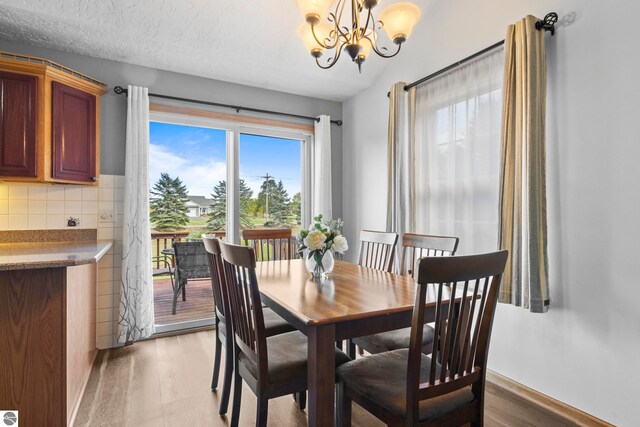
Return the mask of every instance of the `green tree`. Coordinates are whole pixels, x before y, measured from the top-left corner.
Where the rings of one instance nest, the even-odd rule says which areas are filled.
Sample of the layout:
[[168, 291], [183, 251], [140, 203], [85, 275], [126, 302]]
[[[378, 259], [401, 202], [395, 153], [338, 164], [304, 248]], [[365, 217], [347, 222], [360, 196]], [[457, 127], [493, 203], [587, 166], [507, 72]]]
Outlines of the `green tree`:
[[162, 231], [174, 230], [184, 227], [189, 223], [187, 201], [187, 188], [177, 176], [174, 180], [166, 173], [161, 173], [161, 177], [154, 185], [150, 193], [150, 219], [155, 229]]
[[[207, 227], [213, 230], [223, 230], [226, 228], [227, 216], [226, 207], [227, 203], [226, 192], [226, 181], [220, 181], [213, 189], [211, 195], [213, 200], [210, 206], [211, 212], [208, 216]], [[251, 227], [252, 223], [251, 219], [252, 199], [253, 191], [247, 185], [244, 180], [240, 179], [240, 223], [243, 228]]]
[[301, 194], [302, 193], [298, 192], [293, 197], [290, 203], [289, 208], [291, 214], [296, 224], [300, 225], [301, 223]]
[[266, 178], [262, 184], [261, 189], [258, 195], [258, 204], [259, 208], [263, 208], [268, 221], [277, 224], [284, 224], [290, 215], [289, 198], [287, 191], [284, 188], [282, 181], [277, 182], [271, 178]]

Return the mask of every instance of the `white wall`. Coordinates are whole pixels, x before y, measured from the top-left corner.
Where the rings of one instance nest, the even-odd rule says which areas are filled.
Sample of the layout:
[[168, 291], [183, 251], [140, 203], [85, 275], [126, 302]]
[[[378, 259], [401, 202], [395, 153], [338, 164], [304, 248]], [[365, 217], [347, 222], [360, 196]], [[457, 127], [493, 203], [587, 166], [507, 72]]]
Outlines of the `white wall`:
[[[638, 188], [640, 181], [640, 33], [637, 22], [640, 4], [632, 0], [483, 0], [434, 0], [402, 54], [392, 60], [373, 86], [343, 104], [344, 129], [343, 160], [343, 211], [347, 236], [354, 243], [361, 228], [385, 229], [386, 178], [387, 92], [394, 81], [413, 81], [475, 52], [503, 38], [506, 26], [529, 13], [541, 17], [551, 10], [559, 13], [561, 20], [556, 37], [548, 36], [548, 118], [547, 125], [549, 244], [552, 304], [550, 313], [534, 315], [522, 309], [500, 304], [495, 321], [489, 364], [491, 369], [616, 425], [638, 425], [635, 406], [640, 402], [640, 375], [634, 363], [640, 351], [640, 281], [633, 271], [640, 253], [640, 200]], [[348, 255], [355, 259], [356, 249]]]

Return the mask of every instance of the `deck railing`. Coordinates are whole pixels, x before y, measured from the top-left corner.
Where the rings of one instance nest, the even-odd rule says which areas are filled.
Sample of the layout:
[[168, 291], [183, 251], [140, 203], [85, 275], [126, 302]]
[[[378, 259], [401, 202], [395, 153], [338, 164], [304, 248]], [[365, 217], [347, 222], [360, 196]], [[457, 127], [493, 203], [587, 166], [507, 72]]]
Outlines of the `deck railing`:
[[[161, 256], [164, 249], [172, 248], [174, 242], [186, 241], [190, 233], [187, 229], [180, 231], [162, 232], [154, 231], [151, 233], [152, 247], [152, 257]], [[262, 248], [258, 248], [251, 242], [242, 239], [240, 244], [254, 247], [260, 260], [270, 260], [274, 258], [269, 253], [279, 250], [279, 246], [283, 242], [278, 242], [278, 245], [274, 242], [262, 242]], [[298, 258], [297, 252], [299, 244], [296, 239], [291, 238], [288, 244], [291, 247], [289, 256], [293, 258]], [[207, 232], [225, 240], [226, 232], [222, 230]], [[158, 269], [162, 268], [161, 264], [163, 264], [160, 259], [154, 257], [153, 268]], [[277, 246], [268, 247], [270, 244]], [[290, 250], [287, 247], [287, 252]]]

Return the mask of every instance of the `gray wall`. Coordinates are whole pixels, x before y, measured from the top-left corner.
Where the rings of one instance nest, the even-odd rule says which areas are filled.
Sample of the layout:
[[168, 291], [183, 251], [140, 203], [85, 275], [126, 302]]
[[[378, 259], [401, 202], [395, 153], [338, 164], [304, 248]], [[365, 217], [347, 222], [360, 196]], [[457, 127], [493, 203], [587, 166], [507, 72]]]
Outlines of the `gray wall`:
[[[334, 119], [342, 119], [342, 103], [329, 101], [203, 78], [79, 55], [0, 40], [0, 50], [47, 58], [103, 81], [109, 85], [109, 93], [101, 98], [101, 174], [124, 174], [126, 107], [126, 97], [112, 93], [113, 86], [120, 85], [125, 87], [129, 84], [148, 87], [151, 92], [169, 95], [292, 113], [310, 116], [328, 114]], [[342, 128], [332, 124], [333, 198], [333, 213], [337, 217], [342, 215]]]
[[[554, 38], [547, 34], [548, 87], [547, 164], [550, 281], [552, 302], [549, 314], [532, 314], [522, 309], [500, 304], [496, 314], [488, 367], [517, 381], [617, 425], [639, 425], [635, 409], [640, 401], [639, 373], [626, 367], [640, 352], [640, 290], [637, 269], [640, 246], [640, 199], [637, 186], [640, 181], [640, 86], [636, 80], [640, 66], [638, 21], [640, 3], [629, 0], [602, 1], [598, 0], [435, 0], [403, 51], [388, 66], [372, 87], [345, 102], [343, 210], [347, 237], [354, 243], [361, 228], [385, 229], [386, 190], [386, 140], [388, 105], [386, 94], [395, 81], [414, 81], [504, 38], [507, 25], [529, 14], [541, 17], [552, 10], [559, 13], [561, 22]], [[353, 259], [358, 251], [348, 251]]]

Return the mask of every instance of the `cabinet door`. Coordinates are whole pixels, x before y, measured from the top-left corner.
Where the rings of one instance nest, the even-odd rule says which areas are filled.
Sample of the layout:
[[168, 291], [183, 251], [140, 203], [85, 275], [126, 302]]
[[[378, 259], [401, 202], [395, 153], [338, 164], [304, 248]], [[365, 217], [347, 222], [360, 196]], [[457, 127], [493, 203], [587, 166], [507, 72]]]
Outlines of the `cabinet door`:
[[0, 176], [37, 177], [37, 152], [36, 137], [37, 115], [37, 77], [0, 71]]
[[88, 182], [94, 181], [96, 173], [96, 96], [57, 82], [53, 82], [52, 100], [53, 104], [52, 113], [52, 177], [55, 179]]

